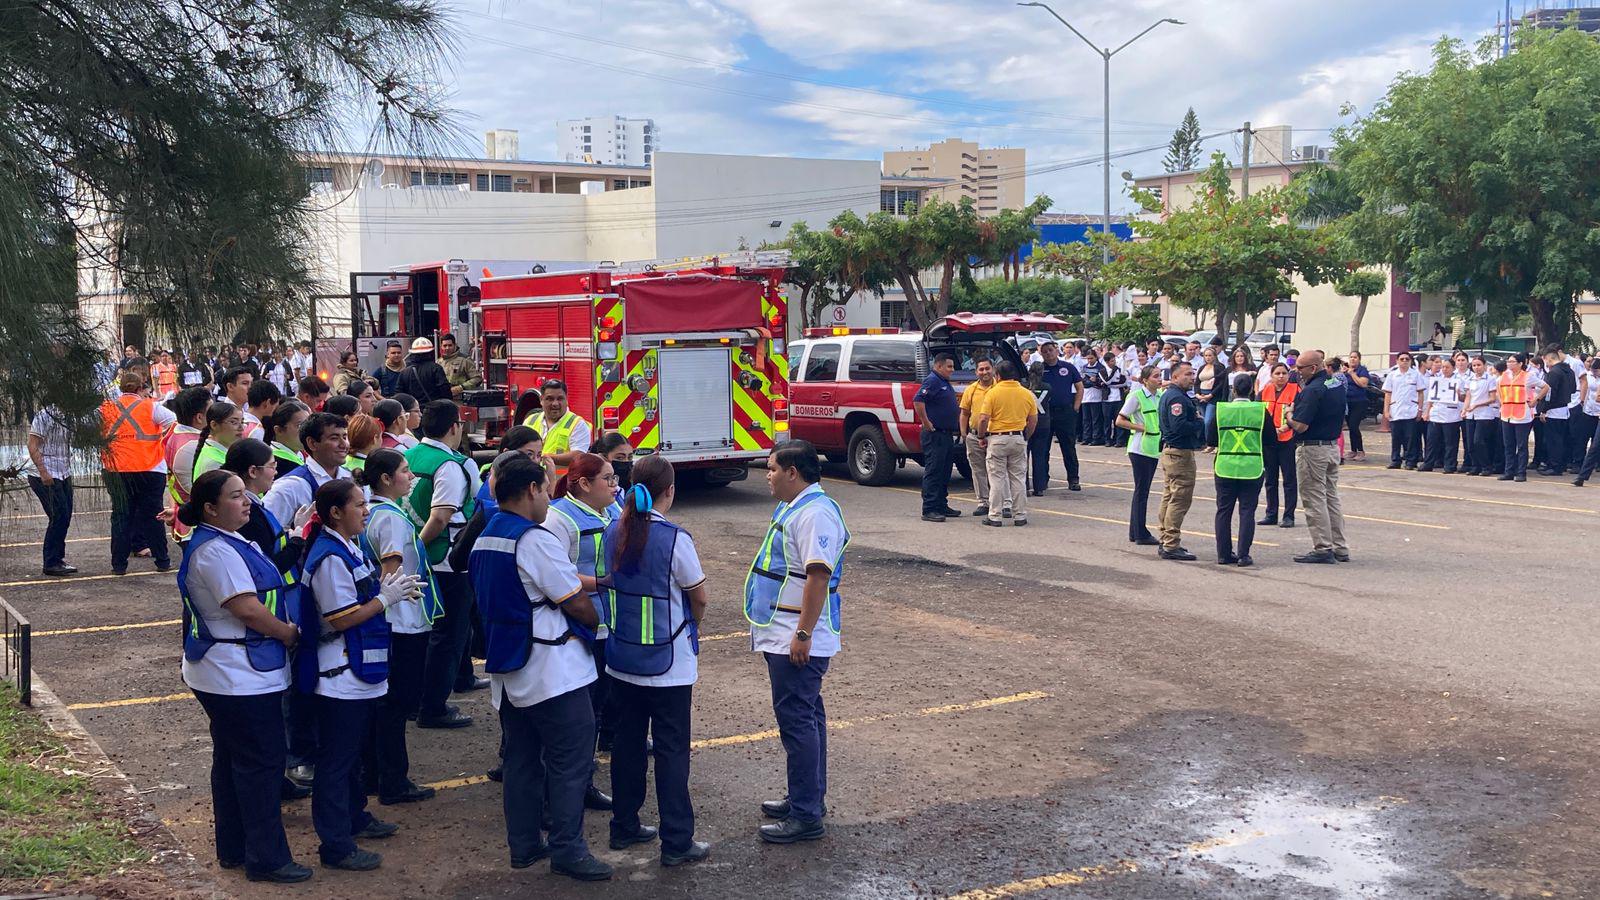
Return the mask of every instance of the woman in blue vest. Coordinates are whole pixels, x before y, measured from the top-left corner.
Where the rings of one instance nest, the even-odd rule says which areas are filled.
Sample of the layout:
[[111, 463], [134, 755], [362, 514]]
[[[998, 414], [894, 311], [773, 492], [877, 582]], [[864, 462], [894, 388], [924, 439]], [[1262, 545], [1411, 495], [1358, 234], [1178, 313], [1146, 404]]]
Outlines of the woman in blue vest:
[[[613, 488], [617, 479], [611, 465], [595, 453], [581, 453], [574, 457], [566, 474], [557, 481], [544, 526], [561, 541], [580, 575], [598, 579], [604, 577], [606, 569], [602, 540], [606, 528], [621, 517], [621, 510], [614, 501]], [[608, 752], [612, 749], [614, 734], [614, 715], [608, 707], [611, 680], [605, 671], [605, 652], [608, 634], [606, 619], [603, 614], [593, 634], [579, 634], [592, 640], [591, 647], [596, 661], [597, 679], [591, 687], [591, 697], [596, 721], [598, 750]], [[591, 784], [584, 797], [588, 809], [611, 810], [613, 800]], [[591, 592], [591, 599], [600, 609], [600, 594]]]
[[243, 481], [233, 473], [214, 470], [197, 479], [186, 503], [177, 510], [178, 520], [195, 530], [185, 545], [177, 579], [183, 602], [184, 638], [182, 676], [208, 716], [213, 745], [211, 781], [217, 858], [222, 868], [244, 867], [248, 880], [290, 883], [309, 879], [312, 870], [293, 861], [283, 829], [279, 807], [279, 788], [286, 756], [281, 707], [289, 682], [288, 653], [300, 636], [281, 597], [283, 581], [277, 567], [238, 532], [250, 519], [251, 504]]
[[417, 576], [397, 571], [381, 577], [361, 538], [366, 526], [367, 502], [364, 492], [352, 481], [340, 477], [320, 486], [313, 497], [315, 509], [304, 567], [304, 591], [300, 621], [304, 645], [317, 651], [297, 656], [296, 688], [315, 694], [318, 750], [313, 788], [312, 820], [320, 840], [319, 855], [324, 866], [361, 872], [379, 867], [381, 855], [358, 848], [356, 838], [386, 838], [397, 832], [399, 826], [377, 820], [367, 810], [360, 764], [361, 748], [376, 708], [387, 689], [390, 630], [384, 612], [397, 603], [417, 600], [422, 594]]
[[689, 789], [692, 686], [697, 681], [698, 625], [707, 605], [705, 577], [691, 536], [666, 518], [675, 498], [673, 465], [661, 456], [651, 455], [638, 462], [620, 519], [608, 526], [604, 536], [604, 563], [612, 581], [604, 593], [604, 616], [612, 630], [608, 643], [607, 671], [614, 680], [612, 695], [616, 734], [612, 757], [613, 812], [610, 845], [615, 850], [653, 839], [659, 829], [641, 824], [638, 814], [645, 797], [648, 735], [653, 735], [662, 865], [670, 867], [706, 859], [710, 845], [694, 840], [694, 816]]
[[591, 782], [595, 736], [593, 712], [588, 687], [596, 678], [591, 650], [574, 632], [574, 625], [592, 630], [599, 622], [589, 595], [596, 587], [593, 578], [581, 578], [556, 537], [538, 524], [547, 518], [549, 473], [541, 463], [518, 453], [505, 453], [494, 464], [495, 496], [500, 508], [476, 542], [468, 565], [483, 624], [492, 703], [499, 715], [503, 733], [503, 802], [511, 867], [521, 869], [549, 857], [552, 872], [583, 880], [611, 879], [613, 868], [593, 857], [583, 836], [584, 795]]
[[372, 768], [367, 780], [377, 782], [380, 803], [390, 805], [432, 799], [435, 789], [417, 785], [410, 779], [405, 730], [408, 721], [419, 709], [429, 632], [442, 607], [417, 529], [403, 507], [414, 480], [404, 455], [392, 449], [377, 449], [370, 454], [363, 468], [355, 473], [355, 480], [370, 491], [366, 539], [384, 574], [399, 572], [416, 575], [422, 584], [421, 602], [399, 604], [384, 614], [391, 628], [388, 688], [375, 717], [369, 757]]

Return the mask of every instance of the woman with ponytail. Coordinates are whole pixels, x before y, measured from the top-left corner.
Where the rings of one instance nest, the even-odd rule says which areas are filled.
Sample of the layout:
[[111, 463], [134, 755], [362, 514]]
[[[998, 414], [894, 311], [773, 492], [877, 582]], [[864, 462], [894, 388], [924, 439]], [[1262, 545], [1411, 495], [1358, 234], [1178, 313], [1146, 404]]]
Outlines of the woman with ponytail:
[[289, 681], [288, 655], [300, 636], [290, 617], [281, 572], [255, 545], [240, 534], [250, 518], [251, 505], [244, 481], [231, 471], [211, 471], [197, 478], [176, 517], [193, 531], [185, 545], [177, 579], [183, 606], [183, 641], [182, 676], [208, 716], [213, 747], [211, 779], [217, 860], [224, 869], [243, 866], [248, 880], [290, 883], [310, 879], [312, 870], [293, 861], [281, 821], [278, 793], [287, 758], [281, 706]]
[[244, 423], [243, 410], [225, 400], [210, 403], [205, 412], [205, 424], [196, 439], [180, 448], [175, 454], [173, 463], [178, 473], [187, 473], [187, 479], [178, 475], [179, 486], [183, 488], [185, 479], [191, 483], [202, 474], [221, 468], [228, 448], [241, 436]]
[[698, 624], [708, 604], [705, 577], [691, 536], [666, 518], [675, 499], [673, 464], [658, 455], [648, 455], [634, 464], [620, 519], [609, 526], [603, 538], [604, 556], [612, 584], [604, 592], [603, 612], [610, 629], [606, 667], [612, 679], [612, 703], [616, 719], [612, 760], [613, 816], [609, 827], [614, 850], [652, 839], [659, 830], [642, 824], [638, 815], [646, 795], [647, 735], [653, 736], [662, 864], [670, 867], [703, 860], [709, 855], [709, 844], [694, 841], [694, 817], [689, 788], [692, 687], [697, 680]]
[[370, 415], [359, 413], [350, 419], [347, 431], [350, 451], [346, 461], [346, 467], [353, 473], [357, 472], [364, 466], [369, 454], [380, 448], [383, 433], [382, 425]]
[[367, 780], [376, 782], [381, 803], [389, 805], [427, 800], [435, 796], [435, 789], [416, 785], [409, 777], [409, 759], [406, 743], [406, 724], [419, 711], [428, 642], [433, 623], [442, 613], [442, 605], [416, 525], [403, 509], [414, 479], [404, 455], [390, 448], [372, 450], [363, 467], [354, 472], [355, 481], [370, 493], [366, 540], [385, 575], [397, 572], [417, 575], [423, 590], [420, 602], [400, 604], [385, 613], [391, 630], [388, 689], [377, 710], [372, 739], [368, 744], [372, 775]]
[[281, 477], [304, 464], [303, 450], [299, 437], [300, 428], [310, 413], [309, 407], [298, 401], [286, 401], [281, 403], [265, 423], [266, 436], [273, 453], [277, 477]]
[[296, 658], [295, 688], [315, 695], [318, 753], [313, 784], [313, 822], [320, 840], [319, 855], [325, 867], [362, 871], [378, 868], [382, 856], [357, 847], [355, 838], [387, 838], [398, 831], [398, 826], [377, 820], [367, 810], [360, 763], [361, 750], [378, 705], [387, 690], [390, 629], [384, 612], [399, 603], [414, 603], [421, 595], [420, 581], [413, 575], [397, 571], [381, 576], [362, 536], [366, 527], [367, 501], [364, 493], [351, 479], [335, 478], [321, 485], [314, 494], [314, 515], [307, 535], [308, 547], [304, 568], [305, 587], [300, 618], [303, 644], [316, 650]]

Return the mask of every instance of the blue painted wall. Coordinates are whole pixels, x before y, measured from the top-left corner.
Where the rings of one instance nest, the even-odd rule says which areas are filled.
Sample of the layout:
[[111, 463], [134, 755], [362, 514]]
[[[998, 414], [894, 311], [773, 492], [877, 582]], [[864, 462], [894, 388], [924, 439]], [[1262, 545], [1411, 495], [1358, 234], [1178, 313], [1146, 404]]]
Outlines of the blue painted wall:
[[[1102, 230], [1101, 224], [1097, 223], [1092, 225], [1078, 224], [1050, 224], [1038, 226], [1041, 242], [1061, 244], [1086, 241], [1086, 235], [1091, 231], [1098, 232]], [[1133, 235], [1131, 226], [1124, 223], [1113, 223], [1111, 233], [1121, 240], [1131, 240]], [[1029, 243], [1022, 248], [1022, 256], [1024, 260], [1031, 256], [1033, 244]]]

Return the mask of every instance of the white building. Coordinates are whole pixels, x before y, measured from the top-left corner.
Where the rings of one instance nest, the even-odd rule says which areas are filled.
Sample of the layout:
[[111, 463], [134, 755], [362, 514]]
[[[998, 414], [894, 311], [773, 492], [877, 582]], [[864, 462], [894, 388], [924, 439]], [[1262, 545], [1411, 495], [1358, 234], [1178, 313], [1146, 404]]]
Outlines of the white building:
[[651, 166], [659, 143], [659, 135], [653, 119], [637, 119], [612, 116], [565, 120], [557, 123], [558, 156], [565, 162], [589, 162], [605, 165]]

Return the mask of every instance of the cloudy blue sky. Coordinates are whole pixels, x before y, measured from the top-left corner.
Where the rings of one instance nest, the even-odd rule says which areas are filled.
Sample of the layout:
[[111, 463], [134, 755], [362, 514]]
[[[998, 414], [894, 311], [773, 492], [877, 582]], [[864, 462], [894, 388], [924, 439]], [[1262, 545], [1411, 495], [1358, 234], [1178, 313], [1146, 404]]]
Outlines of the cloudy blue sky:
[[[952, 135], [1027, 150], [1030, 168], [1100, 153], [1100, 59], [1043, 11], [992, 0], [448, 0], [448, 26], [460, 46], [448, 84], [464, 128], [473, 135], [492, 127], [519, 128], [523, 157], [554, 159], [557, 118], [615, 114], [655, 118], [665, 150], [878, 159], [884, 149], [907, 148]], [[1205, 132], [1235, 128], [1245, 120], [1305, 128], [1294, 143], [1324, 142], [1344, 103], [1368, 106], [1399, 71], [1426, 66], [1430, 47], [1442, 34], [1474, 39], [1494, 28], [1495, 0], [1122, 0], [1055, 0], [1056, 10], [1101, 45], [1117, 45], [1160, 17], [1184, 19], [1184, 27], [1162, 26], [1113, 60], [1113, 151], [1165, 143], [1186, 108], [1193, 105]], [[1031, 177], [1028, 192], [1050, 194], [1058, 211], [1096, 211], [1101, 204], [1097, 163]], [[1158, 170], [1160, 150], [1114, 161], [1113, 172]], [[1226, 135], [1208, 145], [1237, 154], [1236, 137]]]

